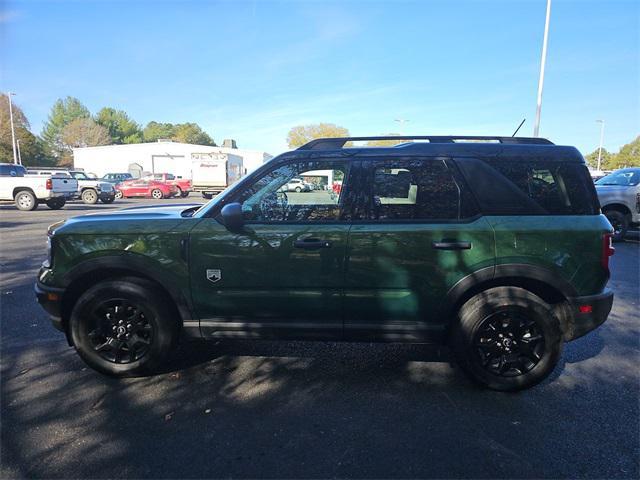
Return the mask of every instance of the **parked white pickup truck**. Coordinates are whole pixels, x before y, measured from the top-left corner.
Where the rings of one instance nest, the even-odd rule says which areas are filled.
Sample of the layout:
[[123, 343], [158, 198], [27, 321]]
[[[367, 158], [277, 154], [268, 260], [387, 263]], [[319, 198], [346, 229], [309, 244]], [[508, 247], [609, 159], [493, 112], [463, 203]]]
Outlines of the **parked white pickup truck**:
[[78, 170], [55, 169], [43, 167], [29, 167], [27, 171], [27, 175], [59, 175], [71, 177], [76, 179], [78, 183], [77, 197], [87, 204], [96, 204], [99, 200], [105, 203], [112, 203], [115, 199], [116, 191], [111, 183], [88, 176], [84, 171]]
[[78, 188], [77, 180], [64, 176], [53, 175], [47, 176], [27, 175], [25, 167], [14, 164], [0, 163], [0, 200], [13, 200], [18, 209], [27, 211], [35, 210], [40, 202], [44, 202], [50, 209], [61, 209], [65, 204], [67, 199], [73, 198]]

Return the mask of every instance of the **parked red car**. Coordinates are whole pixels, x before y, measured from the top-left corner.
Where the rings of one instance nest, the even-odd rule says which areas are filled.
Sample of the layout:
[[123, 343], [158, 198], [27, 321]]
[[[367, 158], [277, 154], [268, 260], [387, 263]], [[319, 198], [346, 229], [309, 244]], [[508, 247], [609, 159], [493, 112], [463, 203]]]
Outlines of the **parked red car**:
[[178, 189], [175, 185], [171, 185], [166, 183], [150, 179], [135, 179], [116, 184], [116, 198], [131, 197], [148, 197], [157, 199], [168, 198], [178, 195]]
[[188, 196], [192, 189], [192, 184], [191, 180], [187, 179], [183, 179], [172, 174], [168, 173], [158, 173], [150, 175], [145, 179], [151, 179], [162, 182], [167, 184], [176, 186], [178, 190], [178, 195], [184, 198]]

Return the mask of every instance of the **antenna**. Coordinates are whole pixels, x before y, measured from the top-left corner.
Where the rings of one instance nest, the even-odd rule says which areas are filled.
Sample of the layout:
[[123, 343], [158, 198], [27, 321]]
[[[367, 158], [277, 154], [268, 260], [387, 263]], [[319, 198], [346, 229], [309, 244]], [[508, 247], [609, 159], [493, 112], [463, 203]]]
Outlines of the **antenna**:
[[524, 117], [522, 121], [512, 135], [512, 137], [516, 137], [515, 136], [525, 122], [526, 121], [526, 117], [525, 119]]

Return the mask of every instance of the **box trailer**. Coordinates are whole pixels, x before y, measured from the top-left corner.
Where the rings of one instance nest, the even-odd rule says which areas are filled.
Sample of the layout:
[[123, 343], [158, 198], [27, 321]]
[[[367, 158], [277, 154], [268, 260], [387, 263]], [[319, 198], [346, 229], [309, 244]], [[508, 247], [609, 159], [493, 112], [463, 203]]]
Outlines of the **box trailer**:
[[242, 157], [236, 155], [223, 153], [192, 153], [192, 187], [193, 191], [200, 192], [204, 198], [210, 199], [214, 195], [218, 194], [241, 178], [244, 174], [243, 161]]

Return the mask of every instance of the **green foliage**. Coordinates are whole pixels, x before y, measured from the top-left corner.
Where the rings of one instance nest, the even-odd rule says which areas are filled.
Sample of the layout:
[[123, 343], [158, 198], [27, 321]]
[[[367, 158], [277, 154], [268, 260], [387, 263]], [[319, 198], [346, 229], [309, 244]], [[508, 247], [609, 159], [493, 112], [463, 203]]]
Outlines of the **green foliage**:
[[194, 123], [173, 124], [169, 123], [161, 123], [153, 121], [148, 123], [143, 132], [143, 137], [145, 142], [153, 142], [159, 139], [169, 139], [178, 142], [212, 146], [216, 146], [214, 141], [201, 127]]
[[[631, 142], [622, 146], [618, 153], [609, 153], [606, 149], [602, 148], [602, 153], [601, 170], [614, 170], [626, 167], [636, 167], [640, 166], [640, 135]], [[589, 166], [593, 168], [597, 168], [598, 149], [584, 157]]]
[[95, 122], [100, 125], [106, 128], [111, 138], [111, 143], [115, 144], [132, 143], [141, 143], [143, 139], [143, 134], [140, 126], [135, 121], [131, 120], [124, 110], [118, 110], [108, 107], [104, 107], [95, 115]]
[[65, 127], [73, 121], [80, 118], [90, 118], [90, 111], [76, 98], [67, 96], [65, 99], [58, 99], [54, 104], [42, 132], [41, 137], [44, 142], [49, 154], [59, 160], [65, 152], [65, 147], [62, 141], [62, 133]]
[[[20, 147], [20, 156], [24, 165], [50, 165], [54, 164], [54, 159], [46, 155], [42, 141], [35, 136], [30, 130], [29, 122], [19, 106], [14, 103], [12, 104], [15, 135]], [[8, 99], [6, 95], [0, 95], [0, 162], [13, 163], [13, 153]]]
[[296, 148], [301, 146], [316, 138], [327, 138], [346, 137], [350, 135], [348, 129], [329, 123], [320, 123], [318, 124], [313, 124], [293, 127], [289, 132], [287, 138], [287, 142], [290, 148]]

